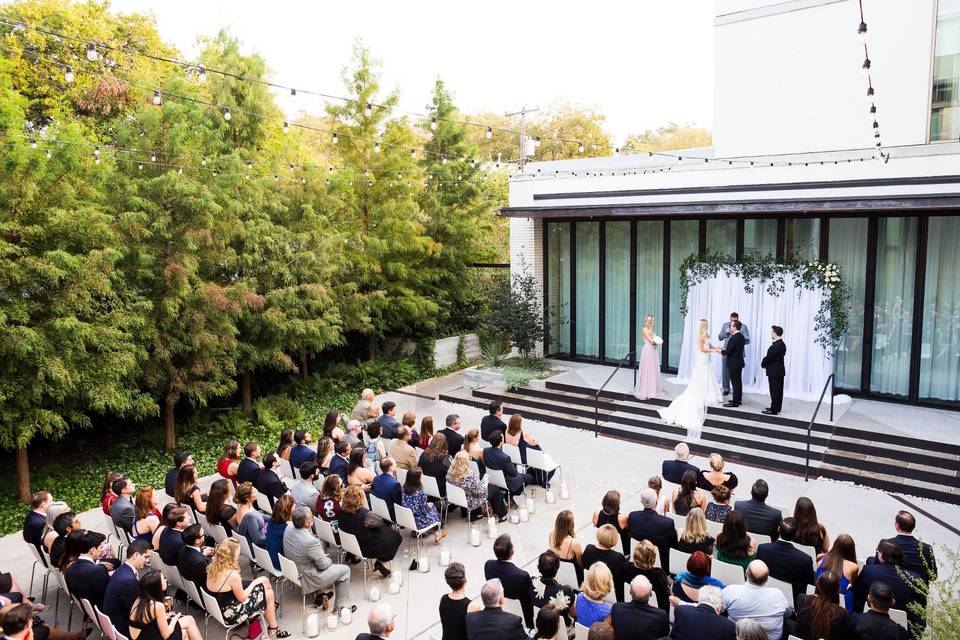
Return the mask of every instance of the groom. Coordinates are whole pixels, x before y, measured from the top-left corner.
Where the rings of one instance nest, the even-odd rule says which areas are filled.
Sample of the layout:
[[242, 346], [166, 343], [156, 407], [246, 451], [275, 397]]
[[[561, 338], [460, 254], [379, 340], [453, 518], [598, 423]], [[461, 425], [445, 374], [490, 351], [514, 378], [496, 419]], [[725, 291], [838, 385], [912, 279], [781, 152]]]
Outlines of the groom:
[[726, 369], [729, 375], [733, 393], [731, 401], [722, 405], [726, 407], [739, 407], [742, 400], [742, 372], [745, 365], [744, 358], [745, 337], [741, 332], [741, 323], [737, 320], [733, 320], [729, 327], [729, 334], [725, 347], [721, 352], [725, 359]]

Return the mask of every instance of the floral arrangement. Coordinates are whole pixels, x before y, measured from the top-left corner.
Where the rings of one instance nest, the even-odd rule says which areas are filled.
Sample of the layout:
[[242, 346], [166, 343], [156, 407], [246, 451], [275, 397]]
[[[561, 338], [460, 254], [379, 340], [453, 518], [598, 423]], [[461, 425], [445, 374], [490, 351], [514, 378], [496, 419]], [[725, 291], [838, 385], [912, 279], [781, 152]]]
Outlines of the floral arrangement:
[[751, 294], [754, 281], [761, 281], [768, 295], [778, 296], [785, 291], [785, 275], [791, 275], [799, 286], [809, 290], [823, 289], [830, 293], [823, 298], [815, 327], [817, 334], [815, 341], [827, 349], [828, 355], [848, 329], [848, 313], [849, 289], [844, 283], [839, 265], [823, 261], [809, 262], [794, 256], [786, 257], [780, 260], [770, 255], [758, 253], [746, 253], [739, 262], [734, 257], [721, 253], [690, 254], [680, 265], [681, 313], [687, 315], [687, 293], [690, 287], [714, 276], [721, 271], [727, 274], [741, 277], [746, 283], [746, 291]]

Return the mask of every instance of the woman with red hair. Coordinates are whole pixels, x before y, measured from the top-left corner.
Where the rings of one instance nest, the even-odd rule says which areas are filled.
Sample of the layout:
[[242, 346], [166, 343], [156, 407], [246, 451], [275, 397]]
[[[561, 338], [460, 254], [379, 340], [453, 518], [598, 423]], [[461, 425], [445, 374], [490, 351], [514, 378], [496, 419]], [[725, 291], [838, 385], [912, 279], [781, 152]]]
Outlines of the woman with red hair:
[[722, 589], [725, 585], [714, 577], [710, 576], [711, 562], [710, 558], [700, 550], [690, 555], [685, 570], [677, 575], [673, 585], [673, 594], [679, 601], [695, 603], [699, 601], [699, 589], [705, 585], [715, 586]]

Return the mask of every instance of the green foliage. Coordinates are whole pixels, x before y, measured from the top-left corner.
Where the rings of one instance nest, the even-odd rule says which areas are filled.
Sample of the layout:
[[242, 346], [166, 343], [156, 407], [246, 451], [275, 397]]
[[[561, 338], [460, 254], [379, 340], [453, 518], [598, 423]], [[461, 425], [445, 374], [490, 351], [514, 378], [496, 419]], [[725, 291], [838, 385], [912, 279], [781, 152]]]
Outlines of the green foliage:
[[[960, 640], [960, 554], [957, 550], [944, 546], [937, 553], [939, 567], [932, 567], [939, 576], [937, 580], [928, 584], [921, 579], [916, 574], [898, 569], [899, 574], [915, 592], [922, 596], [926, 606], [922, 606], [917, 602], [909, 603], [909, 611], [915, 614], [926, 622], [926, 632], [918, 625], [909, 625], [912, 636], [918, 640], [925, 638], [932, 638], [938, 640]], [[923, 563], [927, 564], [927, 557], [922, 555]]]
[[491, 340], [482, 345], [481, 352], [482, 363], [488, 367], [501, 367], [507, 360], [510, 356], [509, 345], [504, 345], [501, 341]]
[[489, 314], [487, 318], [486, 328], [488, 332], [509, 338], [512, 345], [520, 351], [522, 357], [526, 359], [533, 354], [538, 343], [544, 340], [544, 325], [539, 294], [539, 283], [524, 261], [520, 273], [513, 274], [513, 279], [501, 278], [492, 292]]
[[553, 375], [556, 371], [547, 360], [536, 358], [529, 358], [529, 359], [517, 361], [510, 361], [501, 369], [503, 374], [505, 383], [508, 389], [519, 388], [526, 387], [532, 379], [544, 379]]
[[630, 135], [623, 144], [622, 153], [627, 154], [635, 154], [653, 151], [666, 151], [704, 147], [710, 147], [712, 143], [712, 134], [708, 129], [696, 127], [692, 124], [680, 125], [670, 121], [666, 126], [658, 127], [655, 131], [647, 129], [644, 133]]

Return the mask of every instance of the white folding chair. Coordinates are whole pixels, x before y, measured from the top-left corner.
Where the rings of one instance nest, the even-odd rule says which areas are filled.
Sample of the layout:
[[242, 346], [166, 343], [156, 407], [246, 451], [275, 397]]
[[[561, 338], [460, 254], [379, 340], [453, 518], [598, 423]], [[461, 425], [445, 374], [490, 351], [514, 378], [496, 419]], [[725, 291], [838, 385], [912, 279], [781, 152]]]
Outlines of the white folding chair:
[[285, 581], [301, 590], [302, 600], [302, 611], [301, 615], [302, 623], [302, 631], [305, 631], [305, 622], [306, 618], [305, 611], [305, 606], [306, 594], [303, 590], [299, 569], [293, 561], [279, 553], [279, 558], [282, 576]]
[[331, 523], [319, 518], [314, 518], [314, 527], [317, 537], [321, 540], [339, 550], [340, 545], [333, 530]]
[[468, 501], [464, 490], [448, 482], [446, 485], [446, 489], [448, 504], [455, 505], [464, 508], [467, 512], [468, 526], [466, 531], [469, 543], [470, 531], [472, 526], [471, 517], [471, 512], [469, 508]]
[[114, 627], [109, 617], [100, 611], [98, 607], [94, 606], [93, 609], [103, 635], [108, 640], [117, 640], [114, 631]]
[[29, 591], [29, 595], [32, 599], [33, 595], [34, 579], [38, 564], [42, 573], [42, 602], [46, 604], [46, 596], [48, 588], [48, 583], [51, 572], [48, 559], [44, 558], [34, 544], [26, 543], [34, 559], [31, 569], [31, 578]]
[[512, 445], [507, 443], [503, 443], [502, 448], [503, 452], [508, 454], [512, 463], [523, 468], [524, 464], [522, 461], [520, 450], [517, 445]]
[[389, 522], [394, 520], [390, 514], [389, 507], [386, 501], [370, 493], [369, 496], [371, 510], [382, 518]]
[[[207, 621], [211, 616], [220, 625], [225, 629], [225, 640], [229, 640], [230, 634], [232, 630], [247, 624], [258, 617], [264, 630], [266, 627], [266, 622], [261, 613], [256, 616], [231, 625], [225, 622], [222, 611], [216, 599], [204, 590], [200, 594], [203, 599], [204, 606], [209, 615]], [[205, 621], [205, 629], [204, 638], [210, 638], [207, 634], [207, 625]]]
[[717, 579], [726, 586], [744, 584], [745, 580], [744, 573], [744, 569], [740, 566], [720, 561], [714, 558], [711, 563], [711, 576]]
[[294, 479], [298, 478], [294, 475], [294, 471], [289, 461], [285, 459], [281, 458], [280, 459], [278, 470], [281, 477], [286, 477]]
[[575, 622], [575, 640], [587, 640], [589, 632], [589, 628], [583, 625], [578, 622]]
[[757, 545], [764, 544], [772, 542], [772, 539], [770, 535], [761, 534], [757, 533], [751, 533], [750, 536], [753, 539]]
[[[816, 550], [813, 546], [807, 545], [800, 545], [793, 542], [790, 542], [794, 547], [802, 551], [812, 558], [811, 560], [815, 568], [817, 565], [817, 554]], [[862, 569], [864, 565], [860, 564], [860, 569]], [[755, 535], [754, 533], [749, 535]]]
[[182, 586], [187, 595], [188, 601], [196, 604], [200, 609], [205, 611], [204, 601], [200, 595], [199, 590], [196, 584], [190, 580], [186, 579], [181, 573]]
[[209, 528], [211, 536], [212, 536], [216, 543], [220, 543], [228, 537], [225, 527], [221, 525], [210, 524], [208, 521], [207, 528]]
[[[81, 608], [84, 613], [86, 618], [90, 620], [95, 625], [97, 629], [102, 630], [99, 619], [96, 614], [93, 607], [88, 599], [84, 598], [80, 598], [80, 602]], [[83, 626], [82, 625], [81, 631], [82, 633]]]
[[707, 527], [709, 535], [715, 539], [721, 533], [723, 525], [722, 523], [711, 521], [713, 520], [707, 520]]
[[519, 616], [523, 620], [524, 618], [521, 604], [519, 600], [510, 598], [504, 598], [504, 603], [502, 607], [503, 611]]
[[258, 492], [256, 498], [256, 505], [259, 510], [267, 514], [272, 514], [273, 509], [268, 497], [265, 494]]
[[259, 567], [275, 578], [282, 579], [283, 575], [281, 569], [277, 569], [274, 565], [268, 551], [267, 550], [256, 545], [251, 545], [251, 549], [254, 555], [254, 559]]
[[368, 559], [363, 556], [359, 543], [355, 535], [349, 533], [341, 530], [339, 533], [341, 546], [344, 551], [351, 554], [360, 559], [363, 567], [363, 571], [364, 589], [365, 597], [369, 599], [367, 588]]
[[67, 630], [69, 631], [72, 621], [72, 613], [74, 605], [79, 606], [79, 604], [72, 595], [67, 584], [63, 573], [57, 570], [53, 572], [58, 584], [58, 593], [56, 603], [55, 614], [54, 618], [56, 619], [58, 615], [59, 601], [59, 591], [62, 591], [68, 597], [68, 617]]
[[766, 586], [778, 588], [785, 596], [788, 602], [792, 606], [794, 606], [794, 601], [793, 588], [791, 584], [772, 577], [768, 577]]
[[[654, 566], [662, 568], [666, 571], [668, 571], [670, 567], [663, 567], [659, 551], [659, 547], [655, 547], [655, 555]], [[640, 543], [641, 541], [631, 538], [630, 552], [631, 552], [629, 557], [632, 557], [633, 552]], [[667, 560], [669, 566], [669, 557]]]
[[692, 554], [681, 551], [677, 549], [671, 548], [669, 552], [669, 568], [668, 570], [670, 574], [676, 575], [686, 570], [686, 566]]
[[574, 566], [571, 562], [560, 562], [556, 578], [559, 583], [570, 587], [576, 590], [580, 590], [580, 584], [577, 578]]
[[908, 624], [908, 620], [907, 611], [900, 609], [888, 609], [889, 618], [898, 624], [905, 629], [909, 629]]
[[421, 478], [424, 492], [428, 497], [433, 498], [439, 501], [439, 507], [441, 515], [447, 510], [447, 498], [443, 495], [441, 493], [437, 479], [433, 476], [429, 476], [424, 474]]
[[405, 482], [407, 471], [406, 469], [396, 468], [396, 477], [399, 482], [402, 486]]
[[403, 528], [407, 529], [416, 535], [417, 547], [417, 553], [416, 558], [419, 560], [422, 543], [422, 535], [440, 527], [439, 521], [425, 527], [418, 528], [412, 510], [402, 505], [394, 505], [397, 524]]
[[528, 448], [527, 451], [527, 461], [526, 465], [528, 469], [533, 468], [544, 472], [548, 474], [558, 470], [561, 482], [563, 482], [563, 475], [562, 466], [557, 463], [550, 455], [542, 451]]

